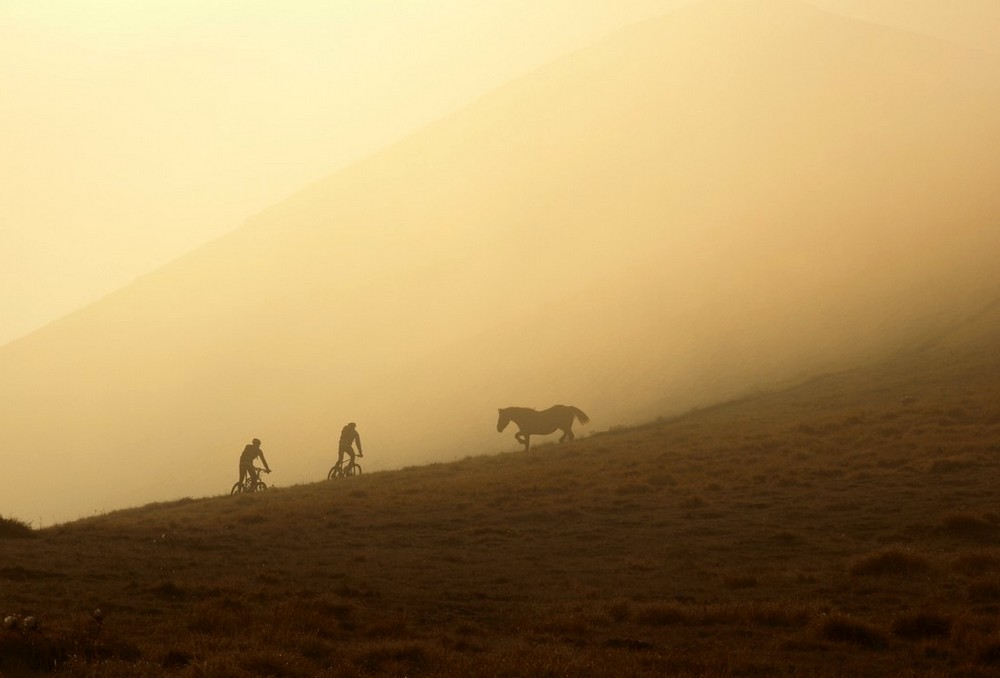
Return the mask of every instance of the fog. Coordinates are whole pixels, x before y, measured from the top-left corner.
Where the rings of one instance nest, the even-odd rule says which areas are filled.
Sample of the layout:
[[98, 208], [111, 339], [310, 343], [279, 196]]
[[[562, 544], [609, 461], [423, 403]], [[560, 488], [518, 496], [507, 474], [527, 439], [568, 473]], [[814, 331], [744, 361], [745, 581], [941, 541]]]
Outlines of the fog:
[[1000, 207], [1000, 70], [993, 54], [784, 1], [696, 3], [634, 26], [493, 91], [463, 109], [266, 209], [238, 229], [41, 331], [0, 348], [0, 447], [8, 451], [1, 511], [48, 523], [147, 501], [224, 493], [236, 478], [238, 454], [251, 437], [260, 438], [278, 486], [321, 480], [335, 457], [337, 435], [346, 421], [358, 422], [368, 472], [518, 448], [511, 431], [496, 433], [496, 409], [509, 406], [577, 405], [592, 418], [577, 434], [631, 424], [770, 389], [914, 348], [1000, 295]]
[[508, 0], [503, 3], [469, 3], [458, 0], [424, 0], [418, 5], [397, 0], [288, 1], [279, 4], [230, 0], [61, 1], [7, 0], [0, 4], [0, 184], [0, 345], [110, 292], [241, 224], [248, 216], [467, 103], [504, 82], [566, 52], [594, 42], [616, 29], [679, 3], [683, 0], [594, 0], [583, 5], [565, 0]]

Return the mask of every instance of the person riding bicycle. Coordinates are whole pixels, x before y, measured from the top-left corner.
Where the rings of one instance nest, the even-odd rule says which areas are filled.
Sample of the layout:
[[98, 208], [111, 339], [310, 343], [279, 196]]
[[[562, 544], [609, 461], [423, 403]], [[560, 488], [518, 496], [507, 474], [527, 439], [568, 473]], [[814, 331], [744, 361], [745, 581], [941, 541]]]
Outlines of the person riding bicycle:
[[239, 481], [242, 485], [248, 474], [255, 484], [258, 479], [258, 475], [257, 470], [254, 464], [255, 459], [260, 458], [266, 472], [270, 473], [270, 469], [262, 450], [260, 447], [261, 443], [260, 439], [254, 438], [250, 444], [246, 445], [240, 457], [239, 468], [240, 474]]
[[342, 430], [339, 442], [337, 466], [342, 466], [345, 454], [349, 455], [351, 464], [355, 463], [355, 455], [353, 445], [357, 444], [357, 457], [363, 457], [360, 435], [357, 433], [355, 422], [349, 422]]

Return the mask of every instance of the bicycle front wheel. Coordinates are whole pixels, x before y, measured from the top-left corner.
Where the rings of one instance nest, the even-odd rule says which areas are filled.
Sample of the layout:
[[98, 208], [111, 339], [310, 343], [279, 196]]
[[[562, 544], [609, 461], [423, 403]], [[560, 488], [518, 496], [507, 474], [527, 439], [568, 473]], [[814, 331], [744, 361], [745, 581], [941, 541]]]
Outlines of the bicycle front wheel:
[[350, 476], [356, 476], [361, 475], [362, 471], [361, 466], [355, 463], [350, 464], [345, 471], [345, 475]]
[[254, 487], [254, 491], [259, 492], [267, 489], [267, 484], [263, 481], [258, 480], [255, 486]]
[[232, 488], [230, 494], [235, 495], [242, 493], [244, 488], [242, 482], [236, 482]]

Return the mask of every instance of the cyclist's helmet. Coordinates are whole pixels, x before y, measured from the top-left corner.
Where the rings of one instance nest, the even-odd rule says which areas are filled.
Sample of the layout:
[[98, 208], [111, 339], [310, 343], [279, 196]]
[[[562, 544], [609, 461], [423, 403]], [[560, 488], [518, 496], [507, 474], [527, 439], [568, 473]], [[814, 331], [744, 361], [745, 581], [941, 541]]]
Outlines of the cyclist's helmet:
[[350, 422], [349, 424], [348, 422], [348, 427], [352, 428], [352, 429], [356, 427], [356, 426], [355, 422]]
[[262, 443], [261, 442], [259, 439], [255, 438], [251, 441], [254, 446], [258, 446]]

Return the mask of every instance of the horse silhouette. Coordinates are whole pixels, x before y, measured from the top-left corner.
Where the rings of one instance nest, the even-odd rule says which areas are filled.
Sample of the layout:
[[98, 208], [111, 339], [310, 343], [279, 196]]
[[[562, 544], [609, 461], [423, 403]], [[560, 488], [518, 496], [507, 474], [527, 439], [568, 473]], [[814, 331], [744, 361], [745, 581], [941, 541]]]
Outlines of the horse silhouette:
[[512, 420], [519, 427], [519, 431], [515, 434], [515, 439], [525, 446], [525, 452], [530, 448], [530, 436], [534, 434], [543, 435], [549, 434], [561, 429], [563, 433], [558, 442], [575, 439], [571, 428], [575, 418], [585, 425], [591, 420], [581, 409], [572, 406], [556, 405], [540, 412], [531, 408], [519, 407], [500, 408], [497, 431], [501, 433]]

